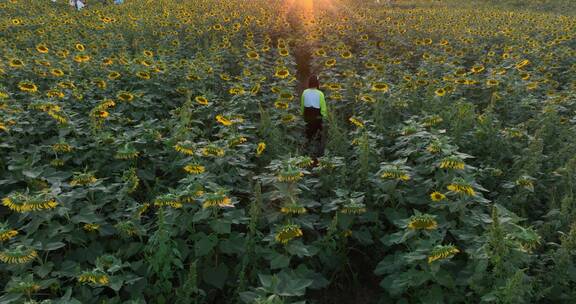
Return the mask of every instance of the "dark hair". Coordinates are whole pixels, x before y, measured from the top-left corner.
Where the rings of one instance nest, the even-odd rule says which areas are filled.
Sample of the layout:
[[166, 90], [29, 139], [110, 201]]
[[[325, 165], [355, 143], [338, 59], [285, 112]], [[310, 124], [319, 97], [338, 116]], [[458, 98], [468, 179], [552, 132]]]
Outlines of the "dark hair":
[[319, 81], [316, 75], [311, 75], [308, 80], [308, 87], [311, 88], [319, 88]]

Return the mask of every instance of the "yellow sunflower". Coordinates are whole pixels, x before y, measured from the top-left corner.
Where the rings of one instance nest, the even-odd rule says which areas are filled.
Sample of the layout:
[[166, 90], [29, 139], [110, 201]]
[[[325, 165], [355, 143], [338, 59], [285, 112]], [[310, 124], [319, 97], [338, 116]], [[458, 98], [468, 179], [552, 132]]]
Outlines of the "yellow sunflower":
[[290, 74], [289, 70], [285, 68], [281, 68], [277, 70], [274, 76], [279, 78], [283, 79], [287, 78]]
[[44, 54], [49, 52], [48, 46], [47, 48], [44, 44], [40, 44], [36, 46], [36, 50], [40, 53], [44, 53]]
[[64, 75], [64, 72], [62, 70], [58, 69], [51, 69], [50, 72], [53, 76], [58, 77], [60, 77]]
[[33, 93], [37, 92], [38, 88], [37, 87], [33, 82], [27, 81], [23, 81], [18, 84], [18, 87], [21, 91], [26, 92]]
[[377, 92], [383, 92], [385, 93], [389, 91], [389, 87], [388, 84], [381, 82], [377, 82], [372, 84], [371, 90]]
[[24, 66], [24, 62], [22, 60], [18, 59], [11, 59], [9, 62], [9, 66], [13, 68], [19, 68]]

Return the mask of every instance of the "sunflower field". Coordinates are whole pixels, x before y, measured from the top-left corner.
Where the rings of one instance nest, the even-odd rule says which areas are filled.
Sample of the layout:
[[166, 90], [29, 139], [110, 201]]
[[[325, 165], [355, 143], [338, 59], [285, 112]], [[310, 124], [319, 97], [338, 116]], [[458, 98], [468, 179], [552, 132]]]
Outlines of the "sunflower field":
[[[62, 0], [1, 0], [0, 5], [0, 303], [107, 303], [268, 303], [574, 303], [576, 291], [576, 2], [560, 0], [492, 1], [438, 0], [371, 1], [347, 0], [127, 0], [121, 5], [90, 0], [87, 7], [77, 11]], [[304, 136], [305, 123], [300, 112], [300, 96], [310, 75], [317, 74], [328, 105], [321, 154], [313, 153]]]

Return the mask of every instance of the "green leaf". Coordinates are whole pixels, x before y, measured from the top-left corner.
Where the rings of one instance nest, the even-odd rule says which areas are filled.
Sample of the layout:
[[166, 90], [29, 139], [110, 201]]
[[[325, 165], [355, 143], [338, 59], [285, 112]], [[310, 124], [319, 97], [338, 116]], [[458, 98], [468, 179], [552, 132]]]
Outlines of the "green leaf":
[[305, 289], [311, 285], [312, 285], [313, 281], [309, 279], [300, 278], [292, 272], [282, 272], [278, 274], [278, 283], [275, 287], [275, 294], [282, 296], [303, 296], [305, 293]]
[[42, 171], [38, 170], [23, 170], [22, 173], [25, 176], [31, 178], [36, 178], [41, 175]]
[[203, 274], [203, 278], [206, 283], [215, 287], [219, 289], [222, 289], [228, 277], [228, 271], [229, 273], [228, 267], [222, 263], [215, 267], [208, 267], [204, 268]]
[[289, 253], [293, 255], [297, 255], [299, 257], [307, 257], [315, 255], [318, 250], [317, 248], [311, 246], [307, 246], [305, 245], [300, 241], [294, 241], [289, 243], [286, 247], [286, 249]]
[[229, 234], [231, 231], [231, 223], [227, 221], [219, 219], [210, 222], [210, 226], [214, 232], [221, 234]]
[[66, 244], [62, 242], [52, 242], [50, 243], [46, 243], [48, 244], [43, 245], [42, 250], [49, 251], [56, 250], [65, 246], [66, 246]]
[[240, 234], [234, 233], [228, 238], [220, 241], [219, 244], [219, 248], [223, 253], [228, 254], [237, 254], [239, 255], [245, 252], [246, 249], [245, 244], [245, 238]]
[[193, 224], [194, 223], [197, 223], [201, 221], [209, 218], [211, 214], [211, 211], [208, 209], [201, 209], [195, 213], [192, 219]]
[[201, 256], [208, 255], [218, 243], [218, 239], [215, 235], [205, 236], [207, 235], [203, 234], [200, 239], [194, 244], [195, 252], [196, 256], [200, 257]]
[[20, 299], [23, 295], [18, 293], [6, 293], [8, 294], [4, 294], [1, 298], [0, 296], [0, 303], [3, 303], [7, 304], [12, 303]]
[[289, 256], [284, 255], [280, 254], [275, 254], [275, 255], [270, 262], [270, 268], [273, 269], [278, 269], [288, 267], [291, 259], [291, 257]]
[[124, 281], [123, 279], [117, 276], [114, 276], [110, 277], [110, 282], [108, 286], [115, 291], [119, 291], [122, 288]]
[[41, 278], [45, 278], [52, 270], [54, 266], [54, 263], [52, 262], [47, 262], [43, 264], [35, 267], [34, 270], [35, 273]]

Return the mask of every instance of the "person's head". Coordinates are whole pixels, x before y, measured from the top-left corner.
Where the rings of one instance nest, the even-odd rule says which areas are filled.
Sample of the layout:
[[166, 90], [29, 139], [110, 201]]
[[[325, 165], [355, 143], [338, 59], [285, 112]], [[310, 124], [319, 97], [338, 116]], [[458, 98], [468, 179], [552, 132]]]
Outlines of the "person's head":
[[319, 88], [319, 81], [316, 75], [311, 75], [308, 80], [308, 88]]

